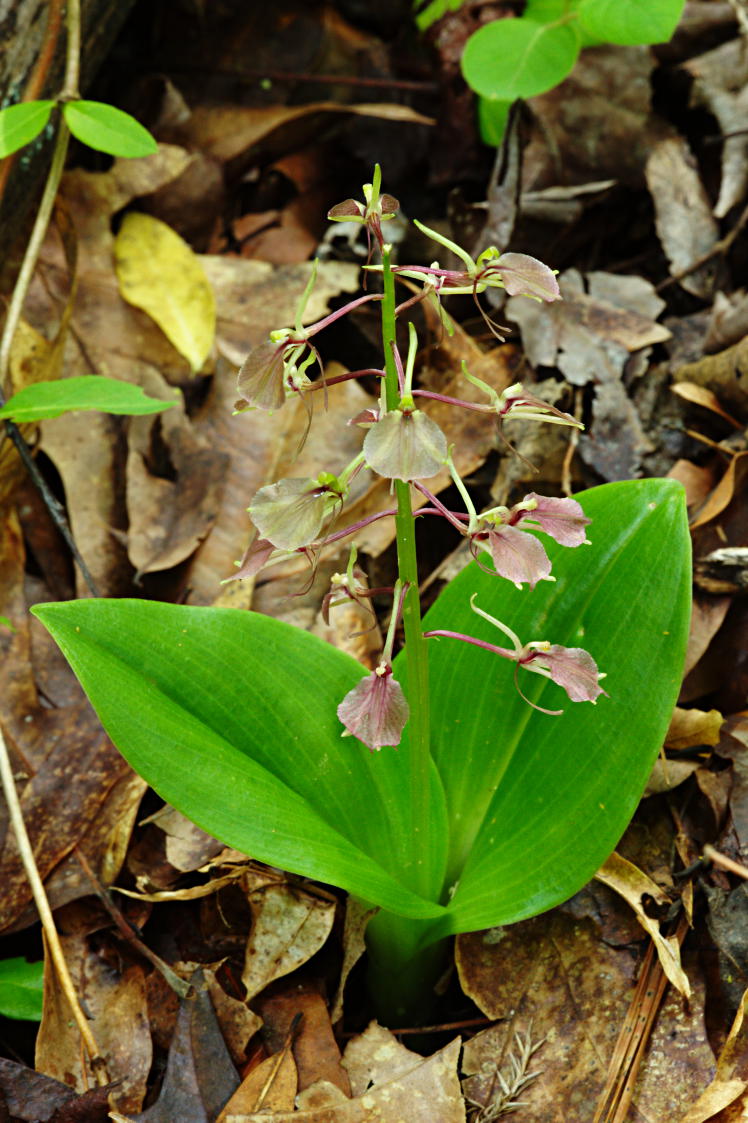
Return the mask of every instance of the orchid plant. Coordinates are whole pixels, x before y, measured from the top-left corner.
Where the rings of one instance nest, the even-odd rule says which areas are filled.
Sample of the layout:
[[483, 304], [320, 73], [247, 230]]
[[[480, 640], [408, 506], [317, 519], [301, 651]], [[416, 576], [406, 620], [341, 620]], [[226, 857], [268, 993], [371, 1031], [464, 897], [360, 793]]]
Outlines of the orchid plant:
[[[464, 377], [486, 397], [478, 403], [420, 389], [415, 380], [417, 339], [411, 323], [404, 359], [396, 345], [396, 321], [414, 306], [412, 296], [396, 305], [396, 277], [406, 277], [421, 300], [465, 293], [476, 300], [490, 286], [548, 302], [560, 299], [554, 273], [534, 258], [489, 248], [474, 261], [462, 249], [423, 226], [463, 267], [393, 265], [383, 223], [397, 211], [397, 200], [381, 193], [378, 167], [361, 203], [350, 199], [331, 210], [331, 220], [359, 221], [380, 258], [381, 292], [369, 292], [315, 324], [305, 324], [306, 291], [293, 328], [280, 328], [248, 356], [238, 375], [239, 411], [273, 410], [348, 378], [379, 376], [379, 401], [352, 421], [365, 431], [360, 451], [342, 472], [281, 480], [259, 489], [248, 507], [257, 534], [234, 576], [242, 580], [280, 559], [301, 555], [314, 564], [321, 551], [353, 539], [363, 524], [345, 521], [351, 482], [364, 471], [390, 480], [394, 506], [370, 518], [395, 518], [398, 573], [382, 655], [373, 671], [307, 632], [256, 613], [128, 600], [93, 600], [37, 606], [34, 611], [60, 644], [119, 749], [160, 794], [210, 833], [257, 859], [346, 890], [376, 912], [367, 927], [369, 978], [376, 1010], [389, 1023], [423, 1017], [435, 980], [444, 968], [448, 936], [533, 916], [571, 896], [609, 855], [629, 821], [663, 739], [680, 684], [689, 616], [689, 543], [682, 488], [670, 480], [640, 480], [603, 485], [570, 499], [529, 493], [515, 503], [478, 511], [429, 406], [430, 400], [507, 419], [580, 427], [580, 423], [519, 383], [500, 393], [464, 369]], [[381, 307], [383, 367], [326, 379], [315, 338], [332, 322], [367, 301]], [[464, 537], [474, 558], [422, 618], [416, 551], [416, 519], [444, 518]], [[345, 572], [336, 575], [322, 608], [325, 614], [349, 600], [370, 606], [370, 593], [353, 545]], [[462, 506], [454, 510], [429, 485], [436, 475], [452, 480]], [[395, 650], [401, 624], [405, 643]]]

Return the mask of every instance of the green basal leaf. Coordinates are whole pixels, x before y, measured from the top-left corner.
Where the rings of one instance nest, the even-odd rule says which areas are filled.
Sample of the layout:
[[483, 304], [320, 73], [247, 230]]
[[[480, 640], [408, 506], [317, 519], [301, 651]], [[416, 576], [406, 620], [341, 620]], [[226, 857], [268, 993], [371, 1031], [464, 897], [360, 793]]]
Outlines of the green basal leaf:
[[0, 410], [0, 419], [6, 418], [20, 423], [52, 418], [74, 411], [94, 410], [113, 414], [142, 415], [160, 412], [172, 407], [175, 403], [148, 397], [140, 387], [121, 380], [95, 376], [77, 376], [65, 379], [36, 383], [25, 387], [12, 396]]
[[652, 44], [666, 42], [672, 37], [683, 10], [685, 0], [594, 0], [580, 0], [578, 11], [580, 21], [588, 34], [600, 40], [620, 45]]
[[43, 962], [30, 963], [21, 957], [0, 961], [0, 1015], [8, 1018], [21, 1020], [40, 1021], [42, 1014], [43, 975], [44, 966]]
[[487, 98], [512, 101], [518, 97], [527, 98], [544, 92], [559, 84], [571, 71], [579, 54], [579, 34], [575, 22], [545, 24], [524, 18], [496, 20], [483, 26], [468, 39], [461, 62], [464, 79], [474, 91]]
[[138, 121], [128, 114], [110, 105], [94, 101], [77, 100], [66, 103], [63, 108], [64, 117], [70, 131], [76, 138], [93, 149], [118, 157], [143, 157], [156, 152], [158, 147], [154, 138]]
[[0, 111], [0, 158], [6, 157], [24, 146], [37, 137], [47, 125], [55, 102], [51, 100], [37, 100], [9, 106]]
[[62, 648], [113, 740], [134, 768], [166, 799], [207, 831], [259, 860], [342, 887], [388, 910], [412, 917], [432, 917], [444, 912], [440, 905], [421, 898], [408, 888], [408, 878], [418, 860], [428, 861], [435, 898], [444, 878], [447, 834], [443, 793], [434, 769], [432, 836], [415, 842], [410, 827], [408, 751], [371, 753], [353, 738], [342, 738], [335, 706], [364, 673], [358, 662], [315, 637], [271, 618], [236, 610], [182, 607], [141, 601], [89, 600], [39, 606], [33, 610]]
[[471, 611], [468, 599], [475, 592], [477, 605], [510, 626], [523, 641], [542, 640], [587, 649], [607, 676], [602, 684], [610, 695], [593, 704], [569, 702], [563, 690], [547, 680], [519, 669], [519, 685], [529, 700], [548, 709], [564, 708], [563, 716], [552, 717], [531, 708], [515, 690], [512, 664], [487, 651], [450, 639], [430, 640], [433, 752], [445, 789], [451, 828], [448, 886], [455, 887], [447, 917], [433, 926], [432, 937], [512, 922], [545, 910], [565, 900], [581, 887], [613, 850], [633, 814], [665, 734], [680, 687], [690, 613], [690, 544], [682, 487], [671, 480], [646, 480], [604, 485], [576, 497], [593, 521], [587, 531], [592, 545], [565, 550], [543, 537], [557, 581], [522, 591], [472, 564], [451, 583], [425, 618], [424, 628], [457, 630], [504, 646], [502, 634]]

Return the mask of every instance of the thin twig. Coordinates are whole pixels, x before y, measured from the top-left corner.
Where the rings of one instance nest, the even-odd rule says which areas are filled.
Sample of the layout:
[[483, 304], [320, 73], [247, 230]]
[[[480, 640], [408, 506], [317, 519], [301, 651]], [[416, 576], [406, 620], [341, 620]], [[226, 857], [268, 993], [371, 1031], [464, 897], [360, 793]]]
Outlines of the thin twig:
[[7, 747], [3, 734], [0, 729], [0, 777], [8, 809], [10, 822], [15, 836], [21, 860], [28, 879], [60, 986], [69, 1004], [78, 1027], [97, 1083], [101, 1086], [108, 1084], [106, 1064], [78, 1000], [60, 942], [47, 896], [38, 870], [25, 824]]
[[671, 275], [655, 287], [657, 292], [661, 292], [667, 288], [679, 282], [705, 265], [713, 258], [728, 252], [736, 238], [748, 221], [748, 206], [746, 206], [740, 215], [735, 225], [723, 238], [718, 241], [707, 251], [694, 260], [691, 264]]
[[176, 974], [171, 967], [144, 943], [137, 930], [116, 905], [106, 888], [102, 885], [79, 846], [75, 847], [75, 855], [92, 885], [97, 896], [123, 936], [145, 959], [151, 963], [180, 998], [184, 999], [193, 996], [193, 986]]
[[721, 868], [745, 879], [748, 879], [748, 867], [737, 862], [722, 854], [709, 844], [703, 846], [703, 857], [710, 862]]

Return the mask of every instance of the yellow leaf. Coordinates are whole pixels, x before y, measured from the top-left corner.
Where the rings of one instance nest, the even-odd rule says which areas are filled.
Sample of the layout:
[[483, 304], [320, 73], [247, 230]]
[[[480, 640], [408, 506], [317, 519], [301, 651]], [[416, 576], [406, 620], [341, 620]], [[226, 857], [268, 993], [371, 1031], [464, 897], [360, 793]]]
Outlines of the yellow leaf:
[[200, 370], [211, 349], [214, 340], [216, 316], [214, 294], [198, 259], [188, 245], [166, 224], [146, 214], [131, 212], [125, 216], [114, 246], [116, 272], [121, 295], [126, 301], [144, 310], [161, 328], [175, 348], [188, 360], [194, 374]]

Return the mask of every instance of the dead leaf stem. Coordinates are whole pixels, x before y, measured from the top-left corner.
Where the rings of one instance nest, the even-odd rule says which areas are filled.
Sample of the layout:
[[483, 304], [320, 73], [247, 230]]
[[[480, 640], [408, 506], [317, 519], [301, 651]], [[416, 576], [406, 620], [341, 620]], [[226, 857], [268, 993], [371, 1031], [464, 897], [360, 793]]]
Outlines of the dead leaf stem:
[[47, 896], [37, 867], [18, 796], [7, 746], [3, 734], [0, 730], [0, 777], [8, 809], [9, 817], [23, 864], [42, 925], [48, 950], [56, 971], [59, 983], [66, 997], [81, 1035], [97, 1084], [102, 1086], [108, 1083], [106, 1064], [78, 1000], [62, 949]]

